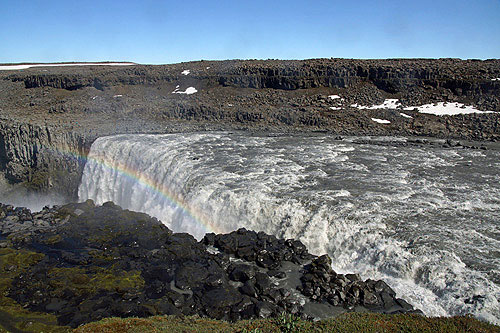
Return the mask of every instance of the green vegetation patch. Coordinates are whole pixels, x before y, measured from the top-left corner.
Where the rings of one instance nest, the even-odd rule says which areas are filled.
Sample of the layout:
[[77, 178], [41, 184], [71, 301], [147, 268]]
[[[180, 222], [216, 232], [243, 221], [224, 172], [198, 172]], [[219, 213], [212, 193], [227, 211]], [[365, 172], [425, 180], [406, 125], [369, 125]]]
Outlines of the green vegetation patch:
[[196, 317], [157, 316], [145, 319], [133, 318], [122, 319], [118, 318], [111, 318], [87, 324], [74, 330], [79, 333], [102, 333], [125, 332], [131, 333], [146, 332], [259, 332], [500, 332], [500, 327], [479, 321], [471, 316], [443, 318], [429, 318], [424, 316], [403, 314], [397, 315], [390, 315], [367, 313], [347, 313], [331, 319], [315, 322], [303, 320], [291, 315], [284, 314], [276, 318], [257, 320], [248, 320], [232, 323]]
[[322, 331], [346, 331], [353, 332], [357, 331], [364, 332], [500, 332], [500, 327], [480, 321], [471, 316], [441, 317], [429, 317], [413, 314], [400, 314], [394, 315], [349, 313], [336, 318], [318, 322], [317, 327]]
[[29, 190], [40, 190], [48, 187], [49, 179], [50, 177], [49, 172], [40, 170], [34, 170], [36, 171], [31, 171], [27, 181], [24, 182], [24, 186]]
[[69, 289], [77, 295], [87, 296], [96, 294], [99, 290], [114, 291], [122, 293], [128, 290], [141, 290], [144, 286], [145, 282], [139, 271], [107, 270], [103, 268], [96, 268], [96, 272], [88, 272], [82, 268], [66, 268], [53, 268], [48, 273], [49, 283], [54, 291], [54, 297], [59, 292], [63, 293], [65, 290]]
[[28, 311], [12, 299], [6, 296], [12, 284], [12, 280], [43, 259], [44, 255], [39, 253], [25, 250], [17, 250], [9, 248], [2, 248], [0, 251], [0, 332], [65, 332], [70, 331], [68, 327], [58, 326], [56, 317], [50, 314]]
[[0, 289], [1, 295], [4, 295], [10, 286], [13, 278], [26, 271], [31, 266], [37, 263], [44, 258], [44, 254], [23, 250], [17, 250], [9, 248], [0, 248]]

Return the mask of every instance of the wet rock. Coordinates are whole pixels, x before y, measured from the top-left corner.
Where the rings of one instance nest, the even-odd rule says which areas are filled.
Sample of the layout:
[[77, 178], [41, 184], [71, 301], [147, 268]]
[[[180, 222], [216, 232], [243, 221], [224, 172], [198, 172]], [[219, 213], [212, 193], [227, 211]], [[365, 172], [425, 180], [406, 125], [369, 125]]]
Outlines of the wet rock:
[[242, 298], [241, 294], [237, 292], [237, 290], [229, 286], [222, 288], [212, 289], [206, 293], [203, 297], [204, 302], [207, 306], [216, 308], [219, 307], [226, 307], [237, 304], [237, 303], [241, 302]]
[[265, 293], [267, 291], [271, 284], [271, 282], [267, 274], [260, 272], [256, 272], [255, 277], [255, 285], [260, 292]]
[[381, 302], [380, 301], [376, 294], [371, 292], [367, 290], [364, 290], [363, 293], [362, 303], [363, 305], [368, 307], [379, 306]]
[[258, 292], [256, 288], [255, 287], [254, 283], [250, 281], [246, 281], [243, 286], [239, 288], [242, 294], [255, 298], [259, 297], [257, 296]]
[[214, 246], [219, 250], [245, 260], [254, 262], [261, 267], [269, 269], [277, 269], [281, 266], [281, 262], [285, 260], [299, 263], [311, 258], [305, 247], [300, 241], [294, 240], [283, 241], [279, 240], [275, 237], [261, 232], [257, 233], [243, 228], [225, 235], [213, 235], [205, 236], [202, 242], [205, 244]]
[[257, 318], [261, 318], [263, 319], [268, 318], [276, 314], [277, 308], [274, 304], [267, 302], [258, 302], [255, 306], [255, 314]]
[[53, 313], [60, 323], [73, 326], [111, 316], [127, 317], [136, 316], [140, 317], [166, 314], [201, 315], [227, 320], [270, 317], [285, 311], [302, 316], [312, 315], [304, 304], [330, 304], [351, 311], [357, 306], [380, 312], [413, 312], [411, 305], [396, 297], [394, 291], [382, 281], [362, 280], [355, 274], [348, 275], [336, 274], [331, 267], [332, 261], [329, 256], [311, 256], [301, 242], [294, 240], [283, 240], [272, 236], [243, 229], [224, 235], [207, 234], [201, 242], [197, 242], [191, 235], [172, 232], [159, 221], [144, 214], [124, 210], [111, 202], [97, 207], [92, 201], [44, 209], [42, 213], [29, 214], [26, 210], [0, 205], [0, 211], [5, 214], [0, 221], [0, 232], [9, 239], [2, 243], [3, 251], [25, 251], [18, 254], [33, 253], [22, 261], [27, 264], [22, 273], [14, 277], [8, 296], [29, 310]]
[[346, 274], [345, 277], [351, 281], [353, 282], [361, 280], [359, 275], [357, 274]]
[[278, 279], [282, 279], [286, 277], [286, 273], [282, 271], [272, 269], [267, 272], [268, 276], [273, 277]]
[[231, 280], [236, 281], [244, 282], [249, 280], [253, 278], [255, 276], [255, 272], [253, 268], [251, 266], [247, 265], [235, 265], [230, 274], [229, 277]]
[[409, 303], [404, 300], [400, 298], [398, 298], [397, 300], [396, 298], [396, 303], [401, 306], [404, 310], [410, 311], [414, 309], [413, 308]]

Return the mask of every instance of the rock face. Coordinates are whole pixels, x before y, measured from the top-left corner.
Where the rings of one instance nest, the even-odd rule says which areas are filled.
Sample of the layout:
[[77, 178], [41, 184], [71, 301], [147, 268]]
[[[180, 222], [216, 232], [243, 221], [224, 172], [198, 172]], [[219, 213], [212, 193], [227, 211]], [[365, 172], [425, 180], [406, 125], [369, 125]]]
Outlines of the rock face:
[[[14, 82], [23, 82], [26, 88], [50, 87], [72, 91], [88, 87], [103, 90], [116, 85], [153, 85], [179, 81], [204, 82], [206, 86], [229, 86], [239, 88], [290, 90], [319, 88], [352, 88], [362, 83], [370, 83], [383, 92], [394, 94], [401, 93], [418, 104], [418, 95], [426, 95], [424, 90], [432, 90], [436, 97], [443, 97], [464, 96], [492, 110], [499, 110], [499, 91], [500, 83], [496, 80], [500, 75], [500, 60], [479, 61], [475, 60], [443, 59], [397, 59], [375, 60], [333, 59], [314, 59], [305, 61], [253, 60], [242, 61], [238, 60], [215, 62], [198, 62], [178, 64], [166, 66], [130, 66], [119, 68], [92, 70], [86, 68], [74, 69], [60, 68], [46, 72], [31, 72], [9, 75], [8, 79]], [[189, 76], [180, 74], [186, 68], [190, 68]]]
[[40, 126], [27, 123], [13, 123], [8, 124], [0, 123], [0, 171], [4, 171], [5, 177], [12, 182], [24, 181], [27, 187], [34, 190], [49, 190], [54, 187], [58, 193], [69, 198], [74, 198], [81, 178], [85, 161], [84, 157], [91, 144], [86, 137], [70, 131], [58, 131], [56, 127]]
[[[382, 281], [363, 281], [355, 274], [341, 275], [331, 270], [331, 259], [327, 256], [316, 257], [308, 253], [304, 245], [299, 241], [278, 239], [272, 236], [243, 229], [224, 235], [207, 234], [199, 243], [190, 235], [173, 233], [159, 221], [144, 214], [124, 210], [110, 202], [96, 208], [92, 201], [78, 204], [70, 204], [33, 213], [26, 209], [0, 205], [0, 260], [2, 271], [4, 294], [2, 304], [8, 301], [26, 309], [55, 316], [59, 324], [74, 327], [87, 322], [113, 316], [128, 317], [161, 314], [196, 314], [218, 319], [233, 320], [274, 316], [284, 311], [310, 318], [329, 316], [346, 311], [372, 311], [388, 313], [418, 312], [403, 300], [396, 298], [394, 291]], [[14, 269], [5, 263], [9, 257], [25, 255], [24, 264]]]
[[[500, 60], [412, 59], [368, 60], [330, 59], [314, 59], [301, 61], [256, 60], [204, 61], [158, 66], [124, 66], [38, 67], [20, 71], [0, 71], [0, 169], [11, 182], [24, 182], [37, 189], [51, 189], [75, 199], [83, 162], [77, 156], [85, 156], [96, 137], [123, 133], [163, 133], [175, 131], [210, 130], [322, 131], [338, 135], [389, 135], [422, 136], [475, 140], [500, 140], [500, 79]], [[351, 105], [378, 105], [388, 98], [399, 99], [402, 107], [441, 102], [457, 102], [496, 112], [490, 113], [441, 117], [405, 110], [405, 118], [398, 109], [360, 110]], [[172, 92], [186, 91], [191, 86], [198, 91], [189, 95]], [[385, 124], [375, 123], [372, 118], [388, 120]], [[335, 100], [328, 96], [340, 96]]]

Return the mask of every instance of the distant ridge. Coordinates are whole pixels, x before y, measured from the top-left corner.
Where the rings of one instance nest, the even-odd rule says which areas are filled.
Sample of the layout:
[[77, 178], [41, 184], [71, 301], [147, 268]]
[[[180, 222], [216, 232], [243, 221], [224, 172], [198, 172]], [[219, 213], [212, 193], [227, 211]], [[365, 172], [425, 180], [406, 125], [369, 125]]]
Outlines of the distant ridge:
[[137, 65], [136, 63], [130, 62], [111, 62], [108, 61], [104, 62], [70, 62], [48, 63], [18, 63], [0, 64], [0, 70], [17, 70], [26, 69], [34, 67], [50, 67], [73, 66], [122, 66]]

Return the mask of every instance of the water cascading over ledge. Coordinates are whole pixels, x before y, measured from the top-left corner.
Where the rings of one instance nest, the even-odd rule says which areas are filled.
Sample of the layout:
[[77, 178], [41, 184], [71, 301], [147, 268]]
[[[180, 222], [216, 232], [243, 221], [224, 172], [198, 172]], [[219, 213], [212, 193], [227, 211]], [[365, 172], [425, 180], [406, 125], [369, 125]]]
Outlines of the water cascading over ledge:
[[280, 237], [301, 239], [314, 254], [328, 253], [333, 259], [334, 269], [339, 272], [360, 272], [363, 278], [384, 279], [401, 295], [429, 315], [440, 315], [472, 313], [478, 317], [497, 323], [500, 316], [497, 305], [500, 294], [498, 283], [499, 262], [490, 251], [499, 248], [500, 240], [491, 230], [498, 226], [500, 207], [500, 181], [498, 173], [498, 151], [480, 151], [386, 145], [353, 144], [352, 140], [340, 142], [325, 136], [291, 137], [262, 137], [243, 134], [210, 133], [206, 134], [187, 134], [119, 136], [100, 138], [92, 146], [79, 190], [80, 200], [93, 199], [99, 204], [110, 200], [124, 208], [146, 212], [158, 218], [176, 232], [189, 232], [199, 239], [207, 232], [228, 232], [243, 227], [276, 235]]

